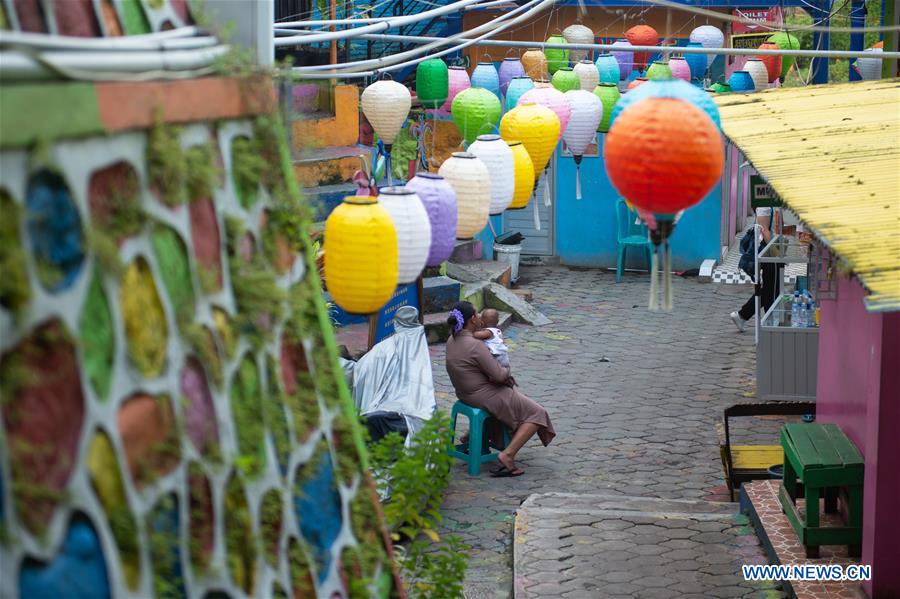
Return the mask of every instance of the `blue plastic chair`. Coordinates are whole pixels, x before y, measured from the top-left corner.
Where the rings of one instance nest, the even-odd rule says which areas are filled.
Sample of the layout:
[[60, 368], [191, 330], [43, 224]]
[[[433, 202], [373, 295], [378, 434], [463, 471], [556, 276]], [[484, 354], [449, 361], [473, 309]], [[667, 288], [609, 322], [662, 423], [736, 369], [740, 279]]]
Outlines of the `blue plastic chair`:
[[630, 209], [624, 200], [620, 198], [616, 204], [617, 226], [617, 252], [616, 283], [621, 282], [624, 265], [626, 249], [630, 247], [635, 248], [642, 248], [646, 253], [649, 271], [652, 259], [653, 245], [648, 236], [648, 230], [645, 224], [635, 224], [638, 216], [636, 211]]
[[[448, 451], [449, 455], [467, 462], [469, 475], [476, 476], [480, 474], [481, 463], [497, 460], [498, 454], [491, 451], [491, 446], [485, 432], [485, 422], [493, 416], [487, 411], [467, 405], [458, 400], [452, 408], [451, 417], [451, 429], [455, 438], [457, 417], [461, 414], [469, 419], [469, 433], [468, 448], [465, 444], [452, 445]], [[503, 426], [503, 447], [494, 447], [501, 451], [509, 444], [510, 440], [509, 428]]]

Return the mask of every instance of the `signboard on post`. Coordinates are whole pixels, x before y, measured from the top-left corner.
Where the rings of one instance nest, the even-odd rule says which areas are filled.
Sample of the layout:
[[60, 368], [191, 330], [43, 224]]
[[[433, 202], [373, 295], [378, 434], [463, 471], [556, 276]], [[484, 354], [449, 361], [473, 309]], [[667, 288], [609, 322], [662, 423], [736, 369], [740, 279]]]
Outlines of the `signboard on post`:
[[760, 175], [756, 174], [751, 174], [749, 180], [751, 207], [754, 209], [762, 207], [778, 207], [782, 206], [782, 201], [775, 192], [771, 185]]
[[369, 332], [368, 345], [369, 349], [382, 340], [387, 338], [394, 334], [393, 319], [396, 312], [399, 308], [407, 305], [415, 307], [419, 313], [419, 321], [424, 324], [423, 305], [423, 280], [421, 275], [415, 282], [398, 286], [390, 300], [369, 318]]

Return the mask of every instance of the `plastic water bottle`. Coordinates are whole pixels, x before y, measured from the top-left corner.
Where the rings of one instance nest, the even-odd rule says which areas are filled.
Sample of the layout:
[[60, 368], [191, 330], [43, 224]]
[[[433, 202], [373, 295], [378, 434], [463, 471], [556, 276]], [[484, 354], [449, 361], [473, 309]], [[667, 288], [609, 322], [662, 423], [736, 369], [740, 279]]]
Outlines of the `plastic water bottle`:
[[808, 304], [805, 303], [801, 303], [799, 322], [798, 327], [807, 327], [809, 319], [808, 317], [809, 311]]
[[792, 301], [791, 312], [791, 327], [801, 327], [800, 320], [801, 302], [800, 295], [799, 291], [795, 291], [793, 295]]
[[815, 306], [814, 302], [809, 302], [811, 303], [806, 304], [806, 309], [807, 313], [805, 325], [807, 327], [816, 327], [815, 316]]

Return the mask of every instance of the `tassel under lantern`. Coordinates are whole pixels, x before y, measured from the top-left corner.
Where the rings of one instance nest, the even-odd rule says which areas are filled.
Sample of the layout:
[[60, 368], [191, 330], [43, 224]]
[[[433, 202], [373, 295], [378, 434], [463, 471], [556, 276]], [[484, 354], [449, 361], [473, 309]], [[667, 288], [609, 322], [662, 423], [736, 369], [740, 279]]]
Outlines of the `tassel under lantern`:
[[479, 135], [488, 134], [494, 131], [501, 115], [501, 109], [500, 102], [497, 96], [488, 90], [481, 88], [472, 87], [459, 93], [454, 100], [451, 109], [451, 115], [461, 135], [467, 144], [472, 144]]
[[557, 140], [561, 139], [563, 133], [568, 125], [571, 113], [571, 109], [565, 95], [553, 87], [541, 88], [536, 87], [522, 96], [519, 101], [519, 105], [530, 103], [538, 104], [550, 109], [557, 117], [559, 125], [559, 132]]
[[612, 54], [601, 54], [597, 59], [595, 64], [601, 83], [613, 83], [617, 84], [619, 82], [621, 73], [620, 69], [620, 65], [616, 59]]
[[741, 93], [746, 93], [754, 91], [755, 87], [753, 80], [749, 72], [741, 70], [742, 71], [734, 71], [728, 80], [728, 84], [730, 87], [732, 92]]
[[608, 133], [614, 108], [621, 99], [621, 95], [616, 84], [608, 83], [602, 83], [594, 89], [593, 93], [600, 99], [603, 106], [602, 117], [597, 130], [603, 133]]
[[528, 49], [522, 56], [521, 60], [527, 76], [531, 78], [534, 82], [546, 77], [548, 73], [548, 63], [546, 55], [542, 50], [536, 49]]
[[483, 230], [488, 221], [490, 202], [490, 178], [488, 170], [484, 163], [474, 155], [468, 152], [454, 152], [440, 167], [439, 174], [444, 177], [454, 190], [457, 201], [457, 220], [456, 239], [470, 239]]
[[480, 62], [473, 71], [471, 77], [471, 86], [474, 88], [480, 88], [488, 90], [496, 96], [499, 100], [501, 95], [499, 75], [495, 66], [492, 62]]
[[508, 208], [509, 210], [522, 209], [526, 207], [534, 189], [535, 181], [535, 170], [530, 155], [521, 141], [512, 141], [508, 143], [513, 156], [515, 179], [515, 188], [512, 202]]
[[582, 90], [591, 92], [600, 82], [600, 77], [597, 66], [589, 60], [582, 60], [574, 66], [573, 71], [579, 79], [581, 91]]
[[626, 38], [618, 38], [611, 46], [624, 48], [621, 50], [613, 50], [611, 54], [618, 64], [619, 70], [619, 80], [626, 80], [629, 76], [634, 68], [634, 52], [623, 49], [633, 46]]
[[515, 78], [525, 77], [525, 70], [523, 65], [519, 58], [507, 57], [501, 64], [499, 70], [499, 84], [501, 93], [506, 98], [509, 86]]
[[377, 202], [376, 198], [368, 196], [353, 196], [347, 198], [331, 212], [326, 222], [324, 234], [324, 272], [329, 294], [342, 309], [352, 314], [368, 314], [376, 312], [391, 298], [398, 284], [398, 247], [396, 230], [388, 211]]
[[[799, 50], [801, 46], [798, 38], [790, 33], [784, 32], [777, 32], [768, 38], [767, 42], [775, 43], [779, 49], [785, 50], [790, 49], [795, 50]], [[780, 77], [782, 81], [795, 63], [796, 56], [782, 56], [782, 65]]]
[[[671, 98], [645, 98], [620, 114], [610, 130], [603, 150], [605, 164], [610, 180], [619, 193], [630, 200], [637, 208], [653, 214], [655, 227], [651, 233], [656, 255], [662, 255], [663, 283], [663, 309], [672, 310], [671, 264], [669, 240], [677, 213], [701, 201], [720, 178], [724, 162], [724, 151], [720, 133], [707, 114], [687, 101]], [[658, 257], [653, 260], [651, 276], [655, 283], [660, 262]], [[656, 294], [650, 294], [650, 309], [659, 309]]]
[[684, 58], [680, 57], [674, 57], [669, 60], [669, 67], [674, 79], [679, 79], [689, 83], [692, 78], [692, 74], [690, 66]]
[[525, 76], [514, 78], [510, 83], [505, 96], [505, 104], [506, 111], [513, 109], [517, 104], [521, 96], [536, 86], [530, 77]]
[[442, 105], [441, 109], [448, 113], [451, 111], [453, 101], [458, 94], [464, 90], [470, 88], [471, 85], [469, 76], [465, 68], [458, 66], [451, 66], [448, 70], [448, 96], [446, 102]]
[[573, 90], [565, 93], [571, 107], [571, 118], [570, 123], [563, 135], [563, 139], [572, 155], [576, 166], [576, 200], [582, 199], [582, 194], [580, 178], [580, 166], [584, 152], [593, 140], [603, 115], [603, 105], [599, 97], [590, 92], [579, 90]]
[[418, 64], [416, 71], [416, 94], [421, 105], [428, 109], [436, 109], [441, 107], [447, 100], [449, 93], [449, 82], [448, 67], [442, 59], [429, 59]]
[[572, 68], [566, 67], [556, 71], [552, 77], [551, 83], [553, 87], [563, 93], [573, 90], [580, 89], [581, 83], [579, 78], [574, 72]]
[[648, 68], [646, 72], [646, 77], [648, 80], [655, 81], [670, 80], [673, 78], [673, 74], [668, 64], [661, 61], [654, 61]]
[[455, 246], [457, 223], [457, 204], [456, 195], [451, 185], [441, 175], [423, 172], [417, 174], [407, 183], [406, 187], [418, 196], [427, 213], [431, 228], [431, 243], [425, 266], [437, 267], [451, 256]]
[[361, 96], [361, 105], [363, 113], [385, 146], [385, 169], [388, 179], [388, 185], [392, 184], [391, 152], [392, 146], [400, 130], [407, 119], [411, 106], [411, 98], [409, 90], [400, 83], [390, 80], [382, 80], [369, 85], [363, 92]]
[[758, 58], [749, 58], [745, 63], [743, 70], [749, 73], [753, 81], [755, 91], [761, 91], [767, 89], [768, 85], [768, 72], [764, 63]]
[[[578, 22], [565, 28], [562, 33], [563, 36], [568, 43], [575, 44], [593, 44], [595, 40], [594, 31], [581, 23]], [[569, 50], [569, 59], [575, 64], [585, 59], [590, 55], [590, 51], [586, 50]]]
[[398, 284], [414, 282], [419, 276], [425, 266], [430, 250], [432, 238], [431, 225], [426, 210], [416, 193], [405, 187], [388, 187], [380, 190], [378, 201], [390, 215], [397, 233], [398, 247]]
[[[551, 76], [555, 74], [558, 70], [569, 66], [569, 50], [558, 48], [546, 48], [544, 51], [547, 61], [547, 67]], [[549, 44], [564, 44], [568, 43], [565, 37], [561, 35], [552, 35], [545, 42]]]
[[855, 67], [863, 80], [875, 80], [881, 78], [882, 70], [882, 58], [877, 56], [883, 52], [883, 48], [872, 47], [865, 50], [866, 53], [871, 53], [874, 57], [865, 57], [856, 59]]
[[[684, 57], [690, 68], [692, 80], [703, 81], [707, 68], [707, 62], [706, 55], [697, 53], [686, 53]], [[700, 42], [689, 42], [686, 47], [700, 48], [704, 47]]]
[[488, 170], [490, 178], [490, 191], [491, 199], [489, 211], [490, 216], [498, 215], [508, 208], [512, 201], [515, 190], [514, 160], [512, 151], [504, 140], [498, 135], [480, 135], [475, 142], [467, 149], [484, 163]]
[[[627, 40], [634, 46], [657, 46], [659, 43], [659, 33], [652, 27], [642, 24], [631, 27], [626, 33]], [[652, 55], [648, 52], [635, 52], [634, 56], [635, 66], [640, 70], [646, 67]]]
[[[780, 76], [782, 65], [782, 57], [778, 55], [760, 55], [758, 57], [766, 67], [768, 75], [768, 83], [774, 83]], [[777, 44], [767, 42], [760, 45], [759, 49], [764, 50], [779, 50]]]
[[609, 124], [611, 128], [623, 112], [638, 104], [643, 100], [649, 98], [673, 98], [689, 102], [706, 113], [717, 129], [721, 129], [721, 119], [717, 106], [708, 93], [686, 82], [679, 80], [671, 80], [669, 81], [652, 81], [627, 94], [616, 104], [611, 113]]
[[639, 77], [631, 81], [627, 86], [626, 91], [630, 91], [649, 81], [646, 77]]
[[[546, 106], [526, 100], [527, 95], [537, 92], [553, 92], [561, 96], [566, 109], [566, 120], [568, 120], [571, 110], [564, 95], [554, 89], [543, 90], [535, 89], [522, 97], [518, 106], [506, 114], [501, 121], [500, 128], [501, 136], [508, 142], [521, 141], [531, 158], [534, 170], [536, 186], [555, 149], [561, 134], [560, 120], [556, 113]], [[535, 228], [540, 231], [540, 223], [537, 202], [534, 202]], [[549, 198], [549, 194], [544, 197]]]
[[[691, 33], [689, 39], [692, 42], [700, 43], [705, 48], [723, 48], [725, 38], [723, 32], [715, 26], [707, 25], [696, 27]], [[707, 69], [710, 67], [716, 58], [717, 54], [706, 54]]]

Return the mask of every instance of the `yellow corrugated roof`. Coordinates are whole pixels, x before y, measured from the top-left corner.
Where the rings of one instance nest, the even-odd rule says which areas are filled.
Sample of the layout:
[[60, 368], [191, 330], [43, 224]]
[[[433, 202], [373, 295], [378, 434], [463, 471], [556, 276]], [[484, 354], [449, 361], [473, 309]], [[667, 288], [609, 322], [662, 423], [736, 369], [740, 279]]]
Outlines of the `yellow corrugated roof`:
[[870, 293], [865, 303], [870, 311], [900, 311], [900, 79], [853, 83], [779, 89], [750, 94], [719, 95], [714, 98], [720, 109], [724, 134], [739, 147], [753, 165], [768, 181], [786, 204], [831, 251], [848, 265]]

